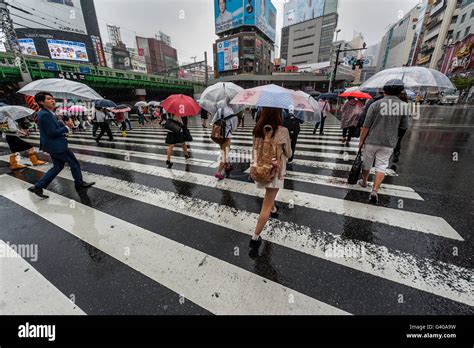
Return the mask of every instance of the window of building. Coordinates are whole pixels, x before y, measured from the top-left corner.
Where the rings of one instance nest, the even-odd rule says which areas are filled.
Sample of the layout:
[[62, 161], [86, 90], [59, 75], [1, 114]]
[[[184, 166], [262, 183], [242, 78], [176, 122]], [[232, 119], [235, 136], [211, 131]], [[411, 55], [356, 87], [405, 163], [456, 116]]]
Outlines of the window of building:
[[453, 24], [457, 22], [458, 18], [458, 16], [453, 16], [452, 19], [451, 23]]
[[461, 19], [461, 23], [464, 23], [466, 17], [466, 13], [465, 15], [464, 13]]
[[312, 44], [309, 44], [298, 46], [293, 47], [293, 49], [297, 49], [307, 47], [314, 46], [314, 43], [310, 43]]
[[474, 9], [472, 9], [471, 12], [470, 18], [473, 18], [474, 16]]
[[465, 38], [470, 32], [471, 27], [470, 26], [466, 28], [464, 36]]
[[294, 39], [294, 41], [297, 41], [313, 37], [315, 35], [308, 35], [310, 36], [306, 36]]
[[296, 54], [291, 57], [295, 58], [293, 57], [298, 57], [307, 55], [311, 55], [314, 53], [311, 51], [307, 52], [301, 53], [300, 54]]

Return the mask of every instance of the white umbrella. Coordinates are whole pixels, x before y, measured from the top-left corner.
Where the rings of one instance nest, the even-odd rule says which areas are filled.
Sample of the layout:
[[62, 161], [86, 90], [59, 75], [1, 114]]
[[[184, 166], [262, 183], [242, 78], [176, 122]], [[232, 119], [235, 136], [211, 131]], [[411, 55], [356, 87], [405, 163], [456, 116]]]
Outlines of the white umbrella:
[[148, 101], [148, 106], [153, 106], [155, 107], [160, 105], [160, 102], [156, 101], [150, 101], [149, 103]]
[[354, 86], [356, 87], [350, 87], [346, 89], [345, 89], [344, 93], [353, 92], [359, 92], [361, 91], [359, 86]]
[[[199, 101], [199, 105], [204, 109], [213, 115], [218, 109], [217, 104], [219, 102], [225, 102], [226, 106], [232, 110], [233, 114], [235, 114], [243, 110], [246, 107], [243, 105], [233, 105], [229, 104], [232, 99], [239, 93], [245, 89], [233, 83], [229, 82], [220, 82], [208, 87], [201, 95]], [[227, 108], [227, 113], [229, 112]]]
[[30, 116], [35, 113], [35, 111], [29, 108], [21, 106], [11, 105], [7, 105], [5, 106], [1, 106], [0, 109], [0, 122], [4, 122], [4, 120], [8, 117], [12, 119], [12, 120], [16, 120]]
[[33, 81], [18, 91], [21, 94], [33, 96], [40, 92], [48, 92], [52, 94], [54, 98], [63, 99], [95, 100], [103, 99], [103, 97], [94, 90], [85, 84], [74, 81], [64, 79], [53, 78], [49, 79], [45, 79]]
[[436, 70], [422, 67], [402, 67], [398, 68], [392, 68], [381, 71], [373, 76], [361, 85], [361, 90], [366, 89], [374, 89], [383, 88], [388, 81], [395, 79], [403, 81], [405, 88], [415, 89], [426, 88], [435, 88], [439, 90], [453, 89], [455, 88], [447, 76]]
[[144, 101], [140, 101], [138, 102], [133, 106], [138, 107], [144, 107], [148, 106], [148, 103]]

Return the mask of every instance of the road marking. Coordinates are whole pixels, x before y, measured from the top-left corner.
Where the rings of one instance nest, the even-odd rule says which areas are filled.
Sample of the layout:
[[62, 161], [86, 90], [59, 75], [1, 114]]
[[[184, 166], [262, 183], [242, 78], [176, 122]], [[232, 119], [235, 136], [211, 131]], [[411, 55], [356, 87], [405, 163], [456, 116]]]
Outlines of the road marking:
[[[107, 214], [77, 202], [75, 209], [69, 209], [67, 215], [53, 207], [69, 206], [70, 200], [54, 193], [48, 192], [49, 200], [38, 200], [27, 191], [28, 184], [12, 177], [4, 176], [0, 180], [0, 191], [3, 196], [27, 209], [141, 273], [214, 314], [227, 315], [240, 315], [265, 314], [269, 315], [310, 314], [341, 315], [349, 313], [329, 305], [209, 255]], [[77, 229], [77, 221], [81, 221], [81, 228]], [[127, 247], [131, 253], [124, 253]], [[101, 238], [96, 238], [99, 233]]]
[[[81, 309], [42, 275], [29, 263], [25, 260], [8, 244], [0, 239], [0, 249], [3, 255], [0, 258], [0, 315], [85, 315], [86, 313]], [[0, 183], [4, 179], [0, 177]]]
[[[385, 247], [361, 241], [352, 240], [329, 232], [318, 230], [299, 224], [270, 219], [263, 232], [264, 238], [273, 243], [368, 274], [470, 305], [474, 305], [474, 300], [471, 295], [470, 279], [473, 271], [450, 264], [425, 258], [419, 258], [410, 254], [397, 251], [390, 251]], [[241, 210], [196, 198], [188, 197], [172, 192], [162, 190], [101, 175], [84, 172], [87, 181], [96, 181], [96, 188], [152, 205], [219, 226], [227, 226], [231, 229], [250, 236], [254, 234], [254, 228], [258, 219], [258, 214]], [[327, 251], [335, 245], [345, 250], [364, 250], [364, 256], [360, 258], [340, 257], [328, 257]], [[59, 176], [72, 181], [72, 174], [63, 171]]]
[[[372, 205], [297, 191], [281, 189], [276, 201], [287, 204], [293, 203], [295, 206], [299, 206], [335, 214], [389, 225], [413, 231], [436, 235], [442, 237], [461, 241], [465, 241], [444, 219], [440, 217]], [[264, 197], [264, 190], [260, 190], [252, 183], [228, 179], [219, 181], [208, 175], [167, 169], [159, 167], [80, 154], [76, 154], [77, 158], [85, 162], [108, 166], [166, 178], [229, 191], [251, 196]], [[4, 160], [8, 157], [3, 155]]]

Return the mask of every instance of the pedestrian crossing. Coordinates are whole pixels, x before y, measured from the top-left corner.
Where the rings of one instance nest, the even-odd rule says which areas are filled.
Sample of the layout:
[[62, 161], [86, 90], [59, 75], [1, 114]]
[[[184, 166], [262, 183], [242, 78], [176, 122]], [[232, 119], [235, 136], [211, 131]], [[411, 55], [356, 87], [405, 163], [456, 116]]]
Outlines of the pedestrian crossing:
[[[115, 132], [116, 141], [96, 145], [89, 132], [81, 132], [68, 138], [71, 149], [81, 163], [85, 180], [97, 182], [91, 190], [77, 195], [70, 171], [64, 170], [46, 192], [51, 198], [42, 202], [25, 189], [51, 167], [50, 163], [0, 177], [0, 207], [5, 207], [0, 217], [10, 228], [0, 234], [0, 251], [7, 241], [12, 244], [28, 241], [40, 244], [38, 261], [32, 262], [26, 258], [2, 259], [0, 271], [10, 275], [11, 282], [24, 285], [22, 289], [37, 287], [47, 296], [34, 297], [31, 291], [15, 292], [13, 288], [1, 289], [0, 314], [127, 314], [134, 313], [163, 314], [318, 314], [322, 315], [379, 314], [473, 314], [472, 270], [469, 266], [446, 257], [435, 257], [419, 245], [462, 246], [465, 238], [443, 217], [431, 215], [422, 194], [412, 188], [397, 184], [395, 172], [380, 189], [381, 206], [369, 205], [367, 201], [369, 189], [347, 184], [346, 178], [356, 151], [356, 146], [337, 146], [341, 136], [337, 119], [329, 119], [323, 136], [312, 135], [312, 127], [303, 125], [295, 159], [277, 199], [281, 209], [280, 219], [270, 219], [262, 235], [265, 241], [258, 258], [248, 256], [248, 241], [256, 225], [263, 195], [248, 178], [248, 163], [235, 163], [235, 169], [226, 180], [219, 182], [213, 176], [219, 160], [219, 151], [209, 138], [210, 130], [195, 126], [189, 127], [194, 138], [191, 147], [192, 159], [185, 160], [181, 149], [176, 148], [172, 160], [175, 164], [171, 171], [165, 167], [165, 132], [158, 128], [133, 129], [124, 140]], [[251, 129], [249, 125], [236, 133], [233, 148], [243, 152], [251, 149]], [[58, 277], [56, 268], [77, 267], [78, 273]], [[12, 230], [29, 228], [30, 224], [37, 229], [27, 237], [16, 234]], [[25, 217], [20, 222], [6, 218], [13, 212]], [[40, 138], [34, 133], [28, 141], [37, 146]], [[8, 155], [2, 155], [0, 161], [8, 161]], [[56, 265], [55, 258], [63, 260], [62, 265]], [[22, 301], [22, 307], [11, 305]], [[84, 287], [85, 282], [96, 291]], [[398, 208], [401, 199], [405, 208]], [[27, 268], [32, 272], [19, 272]]]

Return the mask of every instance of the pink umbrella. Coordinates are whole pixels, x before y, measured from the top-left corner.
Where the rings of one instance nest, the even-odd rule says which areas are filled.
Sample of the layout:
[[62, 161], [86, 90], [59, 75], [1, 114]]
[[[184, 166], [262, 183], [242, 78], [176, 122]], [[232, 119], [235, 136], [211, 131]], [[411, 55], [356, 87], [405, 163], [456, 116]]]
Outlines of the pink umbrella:
[[303, 96], [292, 90], [287, 89], [273, 84], [266, 85], [244, 90], [238, 93], [229, 104], [245, 105], [280, 108], [284, 109], [314, 112], [313, 108], [307, 99]]

